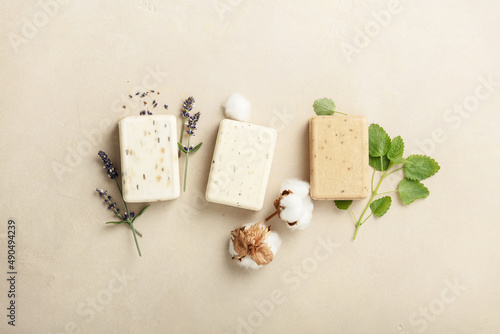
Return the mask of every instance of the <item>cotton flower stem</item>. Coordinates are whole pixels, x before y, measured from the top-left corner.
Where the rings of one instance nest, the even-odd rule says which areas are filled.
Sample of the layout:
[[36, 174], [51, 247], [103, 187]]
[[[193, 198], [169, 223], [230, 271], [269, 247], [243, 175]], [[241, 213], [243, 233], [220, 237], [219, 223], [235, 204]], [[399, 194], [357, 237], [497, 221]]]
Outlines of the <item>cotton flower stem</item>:
[[270, 220], [274, 217], [279, 214], [279, 211], [275, 211], [275, 212], [266, 218], [265, 221], [266, 222]]

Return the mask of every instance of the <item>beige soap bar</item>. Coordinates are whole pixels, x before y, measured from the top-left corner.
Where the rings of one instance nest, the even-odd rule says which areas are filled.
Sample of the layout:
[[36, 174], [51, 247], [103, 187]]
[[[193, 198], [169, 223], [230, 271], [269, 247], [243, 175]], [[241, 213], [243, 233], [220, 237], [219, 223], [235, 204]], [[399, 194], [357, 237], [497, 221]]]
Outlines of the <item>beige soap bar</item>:
[[212, 161], [206, 192], [206, 199], [211, 202], [257, 211], [261, 209], [263, 205], [277, 138], [277, 133], [274, 129], [249, 123], [225, 119], [220, 124]]
[[150, 202], [174, 199], [180, 197], [180, 190], [176, 122], [176, 118], [172, 115], [154, 115], [152, 116], [132, 116], [122, 119], [119, 123], [119, 131], [123, 195], [126, 202]]
[[366, 118], [361, 116], [318, 116], [311, 119], [309, 132], [310, 138], [310, 186], [311, 198], [319, 200], [336, 200], [359, 199], [367, 197], [369, 193], [369, 169], [368, 134], [368, 123]]

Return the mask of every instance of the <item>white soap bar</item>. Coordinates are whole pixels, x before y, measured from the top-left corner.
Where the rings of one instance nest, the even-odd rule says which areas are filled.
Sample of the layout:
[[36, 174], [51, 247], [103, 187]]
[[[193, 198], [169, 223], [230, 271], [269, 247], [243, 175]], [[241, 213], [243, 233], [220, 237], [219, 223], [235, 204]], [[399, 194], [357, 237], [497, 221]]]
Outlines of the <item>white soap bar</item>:
[[122, 183], [123, 194], [126, 202], [150, 202], [174, 199], [180, 196], [180, 190], [176, 122], [175, 116], [170, 115], [156, 115], [152, 116], [133, 116], [122, 119], [119, 123], [120, 153], [121, 157]]
[[261, 209], [263, 205], [277, 137], [277, 133], [274, 129], [238, 121], [225, 119], [220, 124], [212, 161], [206, 194], [206, 199], [211, 202], [233, 206], [256, 211]]

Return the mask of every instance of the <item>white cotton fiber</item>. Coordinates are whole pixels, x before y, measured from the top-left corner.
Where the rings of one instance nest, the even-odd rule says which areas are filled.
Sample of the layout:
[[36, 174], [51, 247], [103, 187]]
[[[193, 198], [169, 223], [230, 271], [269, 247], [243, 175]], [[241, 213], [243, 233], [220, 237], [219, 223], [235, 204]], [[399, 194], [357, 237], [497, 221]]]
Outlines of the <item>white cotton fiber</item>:
[[310, 224], [312, 219], [313, 203], [313, 202], [310, 196], [306, 196], [303, 200], [303, 205], [304, 211], [302, 217], [298, 220], [296, 225], [292, 226], [289, 226], [290, 229], [295, 230], [303, 230], [307, 228]]
[[285, 190], [292, 190], [294, 194], [295, 194], [301, 197], [305, 197], [309, 194], [309, 190], [310, 186], [308, 182], [297, 179], [286, 179], [282, 184], [280, 188], [280, 193], [284, 191]]
[[224, 105], [225, 111], [225, 116], [228, 118], [239, 121], [247, 122], [250, 118], [250, 113], [251, 105], [249, 101], [245, 97], [238, 93], [233, 93], [228, 99]]
[[273, 253], [274, 257], [275, 256], [279, 249], [281, 245], [282, 241], [277, 232], [273, 231], [271, 231], [271, 232], [267, 239], [266, 240], [267, 243]]
[[279, 214], [280, 218], [288, 222], [294, 222], [299, 220], [303, 215], [303, 198], [294, 193], [286, 196], [281, 199], [280, 204], [281, 210]]
[[[296, 179], [288, 179], [283, 182], [280, 189], [282, 195], [279, 201], [279, 218], [286, 222], [291, 230], [303, 230], [310, 225], [312, 218], [312, 212], [314, 207], [313, 202], [309, 194], [309, 190], [310, 186], [308, 182]], [[290, 191], [291, 193], [287, 195], [283, 195], [283, 191]]]

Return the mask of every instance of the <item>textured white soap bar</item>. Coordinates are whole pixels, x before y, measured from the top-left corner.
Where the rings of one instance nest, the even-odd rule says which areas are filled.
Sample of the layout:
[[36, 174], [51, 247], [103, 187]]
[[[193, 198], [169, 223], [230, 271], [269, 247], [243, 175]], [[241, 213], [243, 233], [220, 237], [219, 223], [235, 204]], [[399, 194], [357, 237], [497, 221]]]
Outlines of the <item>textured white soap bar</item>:
[[180, 190], [176, 124], [176, 118], [171, 115], [156, 115], [152, 116], [138, 116], [126, 117], [119, 122], [120, 149], [122, 177], [122, 188], [125, 201], [130, 202], [150, 202], [174, 199], [180, 196]]
[[220, 124], [209, 176], [206, 195], [206, 199], [211, 202], [253, 210], [258, 210], [262, 209], [273, 158], [277, 135], [274, 129], [238, 121], [225, 119]]

